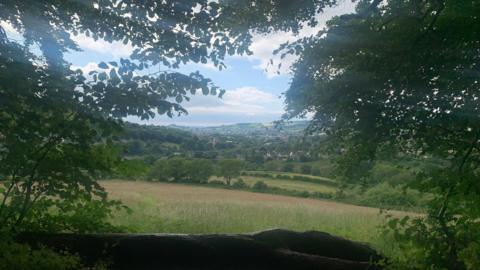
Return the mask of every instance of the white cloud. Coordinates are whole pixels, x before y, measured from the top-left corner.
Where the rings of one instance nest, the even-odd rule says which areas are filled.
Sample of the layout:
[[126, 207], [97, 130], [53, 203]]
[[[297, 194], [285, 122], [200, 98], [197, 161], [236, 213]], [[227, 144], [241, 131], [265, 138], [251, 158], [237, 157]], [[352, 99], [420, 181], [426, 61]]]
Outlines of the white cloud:
[[89, 63], [82, 67], [73, 65], [71, 66], [71, 70], [74, 70], [81, 69], [84, 75], [88, 75], [89, 72], [96, 70], [100, 70], [97, 63], [91, 62], [89, 62]]
[[158, 116], [149, 120], [141, 120], [137, 117], [130, 116], [126, 118], [127, 121], [145, 124], [164, 125], [171, 124], [193, 126], [214, 126], [239, 123], [268, 123], [277, 120], [279, 120], [284, 111], [281, 99], [272, 94], [253, 87], [243, 87], [231, 90], [227, 90], [222, 99], [215, 96], [205, 96], [200, 94], [192, 96], [190, 102], [181, 103], [190, 114], [179, 117], [170, 118], [163, 116]]
[[[334, 16], [350, 13], [354, 11], [355, 4], [350, 1], [346, 1], [333, 8], [327, 9], [322, 13], [317, 15], [318, 25], [315, 27], [310, 27], [306, 26], [298, 32], [298, 36], [290, 32], [276, 32], [266, 35], [259, 35], [261, 34], [254, 35], [250, 49], [254, 54], [246, 57], [253, 61], [259, 61], [259, 64], [255, 66], [255, 68], [265, 70], [268, 78], [271, 78], [277, 76], [277, 70], [281, 74], [288, 74], [290, 67], [295, 61], [298, 58], [290, 54], [281, 60], [279, 55], [274, 56], [273, 51], [278, 48], [282, 43], [295, 41], [300, 38], [311, 36], [317, 33], [325, 27], [327, 21]], [[280, 69], [276, 68], [281, 61], [282, 66]], [[273, 65], [269, 63], [272, 59]]]
[[114, 41], [110, 43], [101, 39], [95, 41], [92, 37], [88, 37], [84, 34], [80, 34], [76, 36], [71, 34], [72, 41], [73, 39], [82, 49], [86, 49], [94, 51], [98, 53], [109, 55], [116, 57], [127, 57], [133, 52], [134, 48], [130, 43], [124, 44], [118, 41]]
[[[216, 113], [233, 114], [251, 116], [266, 114], [281, 115], [283, 112], [281, 99], [267, 92], [259, 90], [253, 87], [242, 87], [237, 89], [226, 91], [222, 99], [213, 96], [207, 97], [203, 97], [199, 100], [197, 96], [192, 97], [192, 104], [186, 103], [185, 107], [190, 113], [199, 114], [207, 114]], [[207, 103], [205, 99], [211, 99]]]
[[225, 102], [238, 102], [243, 103], [245, 102], [255, 104], [265, 104], [279, 100], [279, 98], [270, 93], [256, 89], [255, 87], [242, 87], [237, 89], [225, 92], [224, 98]]
[[0, 27], [2, 27], [6, 32], [11, 34], [20, 35], [20, 33], [9, 23], [5, 21], [0, 21]]
[[[253, 52], [253, 55], [248, 57], [251, 60], [259, 60], [259, 64], [253, 67], [265, 71], [268, 78], [271, 78], [277, 76], [277, 71], [283, 74], [288, 73], [289, 68], [296, 58], [290, 54], [282, 60], [282, 67], [279, 71], [277, 67], [280, 60], [278, 56], [273, 55], [273, 51], [279, 47], [282, 44], [288, 41], [291, 42], [295, 40], [301, 36], [294, 36], [292, 33], [278, 32], [266, 35], [256, 35], [253, 37], [252, 44], [249, 49]], [[273, 65], [269, 62], [272, 60], [273, 61]]]
[[2, 27], [6, 33], [7, 37], [8, 38], [15, 41], [20, 43], [24, 42], [24, 38], [23, 35], [14, 28], [13, 25], [8, 22], [4, 21], [0, 21], [0, 27]]

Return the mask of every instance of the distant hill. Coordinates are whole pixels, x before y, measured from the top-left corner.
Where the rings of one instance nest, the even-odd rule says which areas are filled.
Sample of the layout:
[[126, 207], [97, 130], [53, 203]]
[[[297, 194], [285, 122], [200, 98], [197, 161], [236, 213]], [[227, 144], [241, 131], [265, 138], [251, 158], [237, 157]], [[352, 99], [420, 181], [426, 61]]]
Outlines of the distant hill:
[[176, 155], [214, 159], [219, 158], [239, 158], [249, 161], [271, 159], [275, 157], [281, 159], [305, 156], [314, 143], [321, 142], [316, 138], [310, 137], [306, 139], [304, 132], [308, 125], [309, 121], [295, 121], [278, 126], [273, 123], [241, 123], [237, 124], [211, 127], [193, 127], [172, 125], [167, 126], [142, 125], [131, 123], [126, 123], [125, 133], [119, 138], [118, 143], [123, 150], [123, 156], [144, 156], [167, 157]]
[[229, 125], [216, 126], [208, 127], [194, 127], [184, 126], [170, 125], [169, 127], [177, 128], [183, 130], [192, 132], [196, 134], [203, 135], [213, 134], [226, 135], [240, 135], [251, 136], [256, 135], [269, 136], [302, 135], [304, 131], [307, 127], [310, 121], [292, 121], [294, 122], [289, 122], [282, 125], [278, 126], [274, 123], [241, 123]]

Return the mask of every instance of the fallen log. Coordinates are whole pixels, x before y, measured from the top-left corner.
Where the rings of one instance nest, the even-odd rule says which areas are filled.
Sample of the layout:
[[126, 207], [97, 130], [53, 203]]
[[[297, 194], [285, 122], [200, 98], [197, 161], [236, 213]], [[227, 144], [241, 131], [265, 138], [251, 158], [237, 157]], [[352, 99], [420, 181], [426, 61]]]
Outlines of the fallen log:
[[184, 270], [203, 269], [296, 269], [352, 270], [381, 269], [375, 264], [383, 259], [382, 255], [367, 245], [351, 241], [325, 233], [313, 231], [307, 232], [297, 232], [275, 229], [249, 234], [221, 234], [199, 235], [163, 234], [53, 234], [25, 233], [18, 236], [18, 241], [34, 246], [43, 245], [58, 250], [67, 251], [78, 254], [87, 265], [92, 265], [99, 260], [110, 262], [112, 269], [127, 270], [180, 269]]

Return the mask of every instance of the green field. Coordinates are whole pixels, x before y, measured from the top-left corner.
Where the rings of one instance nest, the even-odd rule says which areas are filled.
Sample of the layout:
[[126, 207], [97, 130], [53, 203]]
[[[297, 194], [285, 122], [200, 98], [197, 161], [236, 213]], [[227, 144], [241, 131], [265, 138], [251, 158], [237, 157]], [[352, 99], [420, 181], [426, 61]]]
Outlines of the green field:
[[304, 192], [302, 191], [311, 192], [335, 193], [337, 188], [320, 184], [308, 182], [287, 180], [279, 179], [274, 179], [261, 177], [251, 176], [242, 176], [242, 178], [246, 184], [250, 187], [254, 185], [258, 181], [263, 181], [267, 186], [272, 187], [279, 188], [291, 191], [295, 191]]
[[296, 173], [286, 172], [265, 171], [245, 171], [245, 173], [263, 173], [272, 175], [274, 177], [278, 175], [294, 177], [295, 176], [306, 177], [313, 180], [325, 181], [333, 183], [337, 183], [336, 181], [330, 178], [320, 176], [305, 174]]
[[[102, 181], [101, 183], [107, 190], [112, 198], [120, 199], [133, 210], [131, 214], [124, 212], [117, 212], [113, 221], [115, 225], [123, 226], [132, 232], [153, 233], [240, 233], [257, 231], [272, 228], [282, 228], [300, 231], [315, 230], [327, 232], [354, 240], [370, 243], [386, 253], [390, 253], [393, 248], [390, 241], [386, 241], [378, 227], [384, 220], [378, 209], [351, 205], [327, 201], [257, 193], [235, 190], [230, 190], [177, 184], [124, 181]], [[392, 213], [396, 215], [402, 215], [401, 211]]]

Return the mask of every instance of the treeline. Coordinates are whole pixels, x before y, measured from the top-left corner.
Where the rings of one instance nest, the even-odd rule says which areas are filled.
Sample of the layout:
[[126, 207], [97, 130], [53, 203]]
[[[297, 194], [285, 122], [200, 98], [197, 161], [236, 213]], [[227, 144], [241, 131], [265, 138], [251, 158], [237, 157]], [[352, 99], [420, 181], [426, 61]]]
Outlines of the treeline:
[[108, 178], [123, 178], [131, 180], [140, 180], [168, 182], [187, 183], [195, 183], [202, 184], [207, 183], [212, 176], [224, 177], [225, 184], [230, 185], [233, 178], [240, 176], [241, 171], [245, 168], [245, 164], [242, 160], [234, 159], [230, 159], [212, 160], [200, 158], [173, 157], [169, 158], [161, 158], [148, 165], [148, 160], [136, 159], [124, 160], [117, 165], [117, 167]]
[[[316, 176], [285, 172], [263, 171], [249, 171], [246, 162], [236, 159], [223, 159], [213, 160], [198, 158], [172, 157], [170, 158], [161, 158], [153, 161], [140, 159], [127, 159], [118, 164], [113, 173], [105, 178], [175, 183], [194, 184], [206, 185], [219, 188], [247, 190], [253, 192], [257, 192], [315, 199], [329, 199], [359, 205], [392, 209], [421, 211], [424, 207], [427, 200], [432, 197], [428, 194], [423, 194], [410, 188], [406, 188], [399, 180], [407, 181], [407, 175], [400, 173], [391, 174], [393, 170], [390, 165], [384, 164], [378, 167], [370, 182], [365, 185], [355, 183], [349, 184]], [[336, 192], [325, 192], [303, 191], [280, 188], [266, 184], [265, 179], [295, 181], [312, 183], [336, 188]], [[253, 183], [247, 184], [243, 179], [248, 177], [255, 177], [259, 179]], [[391, 178], [376, 182], [375, 178], [390, 174]]]
[[[121, 149], [123, 157], [140, 157], [151, 156], [155, 158], [179, 155], [195, 158], [218, 159], [241, 159], [248, 163], [251, 168], [260, 169], [271, 161], [290, 162], [309, 162], [317, 160], [321, 156], [320, 151], [315, 150], [322, 142], [322, 138], [318, 136], [305, 137], [298, 132], [291, 133], [279, 132], [274, 137], [272, 131], [257, 134], [256, 136], [248, 136], [241, 134], [209, 133], [195, 133], [186, 128], [164, 126], [142, 125], [131, 123], [125, 123], [125, 132], [117, 140], [117, 144]], [[218, 127], [213, 130], [222, 129]]]
[[169, 156], [177, 154], [186, 154], [198, 152], [207, 152], [213, 150], [212, 145], [206, 140], [201, 138], [190, 132], [176, 128], [162, 126], [142, 125], [131, 123], [125, 123], [125, 132], [118, 138], [117, 143], [122, 150], [123, 156], [152, 156], [156, 157], [163, 156]]
[[284, 180], [297, 181], [306, 182], [328, 186], [337, 187], [339, 186], [339, 183], [328, 179], [319, 178], [306, 175], [284, 174], [272, 172], [272, 173], [267, 172], [251, 171], [244, 171], [243, 170], [242, 175], [248, 176], [252, 176], [264, 178]]
[[[199, 159], [210, 160], [215, 163], [219, 160], [228, 159], [239, 159], [243, 161], [245, 170], [254, 171], [267, 171], [311, 175], [331, 178], [335, 176], [335, 154], [325, 154], [319, 145], [324, 144], [322, 137], [302, 137], [291, 135], [284, 137], [277, 137], [259, 136], [251, 137], [235, 134], [210, 134], [206, 135], [196, 134], [190, 131], [174, 127], [138, 125], [127, 122], [125, 134], [118, 138], [117, 143], [125, 159], [115, 172], [119, 177], [126, 178], [131, 177], [136, 178], [145, 176], [157, 160], [179, 157], [187, 159]], [[401, 185], [415, 178], [414, 173], [410, 168], [417, 168], [424, 166], [425, 162], [389, 160], [388, 156], [374, 164], [370, 173], [361, 179], [348, 179], [349, 182], [370, 186], [386, 181], [394, 185]]]

